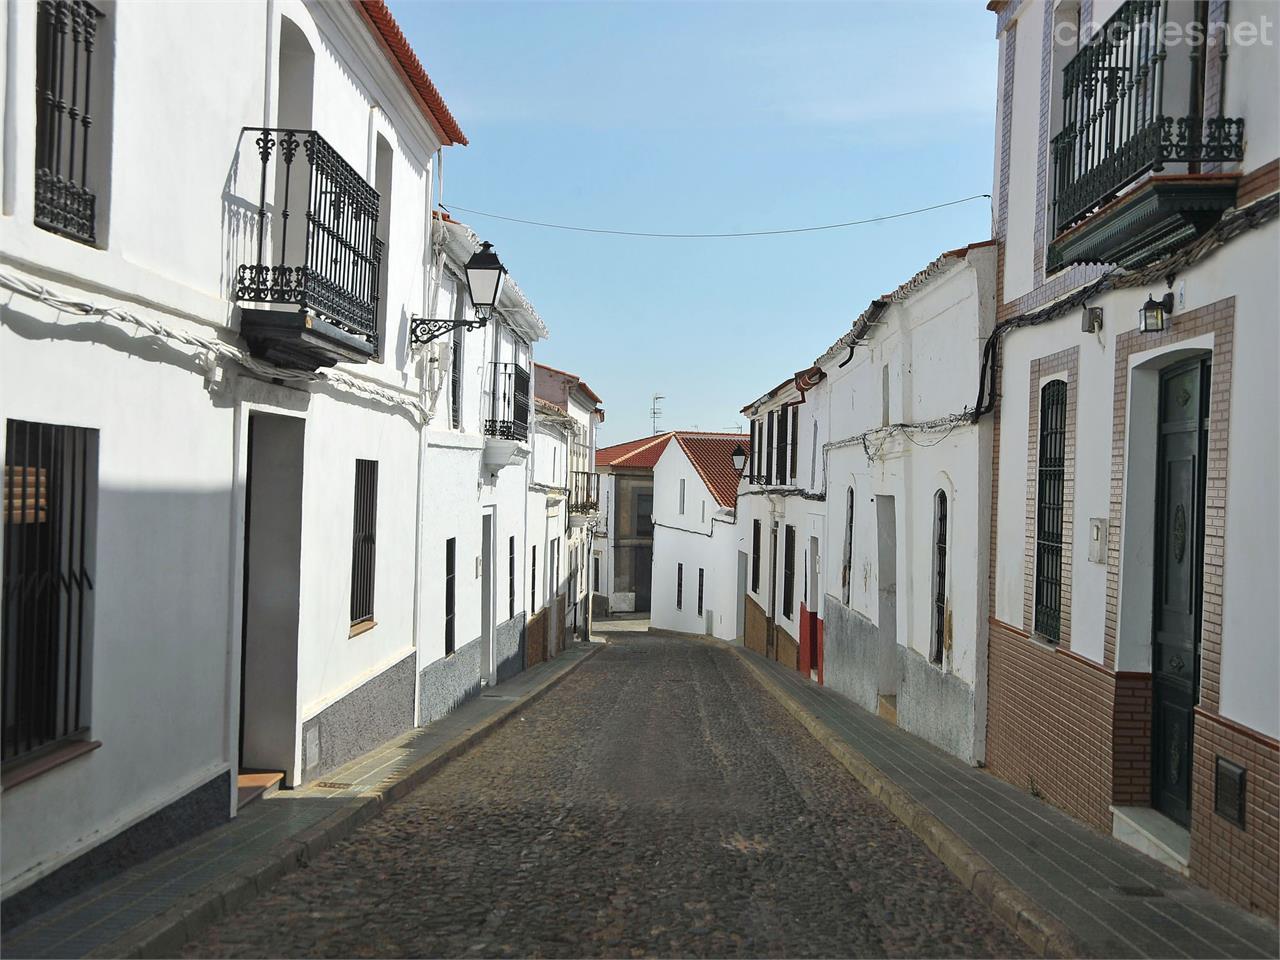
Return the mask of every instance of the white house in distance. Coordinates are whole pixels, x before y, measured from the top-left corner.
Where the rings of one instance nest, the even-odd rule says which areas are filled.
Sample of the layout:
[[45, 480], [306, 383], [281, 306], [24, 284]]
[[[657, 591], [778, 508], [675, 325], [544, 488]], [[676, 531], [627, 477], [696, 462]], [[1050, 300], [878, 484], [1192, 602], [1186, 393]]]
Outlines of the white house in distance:
[[675, 431], [653, 468], [653, 558], [651, 624], [656, 628], [709, 635], [733, 642], [740, 636], [742, 627], [738, 592], [737, 541], [734, 520], [740, 472], [733, 465], [734, 450], [744, 450], [751, 440], [748, 435], [691, 433]]
[[903, 285], [872, 302], [844, 336], [819, 358], [830, 438], [826, 445], [826, 536], [830, 560], [822, 577], [825, 591], [823, 652], [824, 684], [972, 764], [982, 760], [985, 724], [986, 584], [974, 571], [984, 569], [989, 535], [990, 424], [972, 421], [973, 388], [979, 377], [983, 342], [994, 324], [995, 244], [989, 241], [942, 254]]
[[[1274, 487], [1280, 460], [1276, 263], [1280, 261], [1277, 189], [1280, 185], [1280, 56], [1260, 31], [1274, 30], [1275, 8], [1268, 4], [1075, 3], [993, 2], [1000, 47], [994, 230], [1002, 255], [997, 271], [997, 328], [987, 345], [978, 414], [994, 423], [987, 762], [990, 771], [1163, 859], [1196, 880], [1273, 919], [1280, 907], [1276, 812], [1280, 799], [1280, 645], [1276, 641], [1276, 584], [1280, 582], [1280, 504]], [[1123, 84], [1105, 112], [1124, 121], [1108, 127], [1093, 92], [1124, 63], [1160, 63], [1149, 84]], [[1186, 39], [1208, 30], [1208, 47]]]

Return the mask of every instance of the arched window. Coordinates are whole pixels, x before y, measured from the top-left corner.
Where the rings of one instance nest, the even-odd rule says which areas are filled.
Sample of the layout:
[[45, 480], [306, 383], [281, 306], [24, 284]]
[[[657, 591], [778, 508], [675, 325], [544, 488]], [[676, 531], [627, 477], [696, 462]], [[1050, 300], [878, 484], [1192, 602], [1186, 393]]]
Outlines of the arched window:
[[1034, 628], [1036, 633], [1048, 640], [1057, 642], [1060, 636], [1063, 524], [1067, 384], [1059, 379], [1044, 385], [1041, 392], [1039, 429]]
[[842, 601], [847, 606], [851, 604], [851, 585], [853, 561], [854, 494], [853, 488], [849, 486], [847, 494], [846, 519], [843, 553], [842, 578]]
[[943, 664], [943, 656], [946, 621], [946, 568], [948, 505], [947, 496], [944, 490], [938, 490], [935, 495], [934, 538], [934, 579], [933, 626], [930, 658], [933, 663], [939, 665]]

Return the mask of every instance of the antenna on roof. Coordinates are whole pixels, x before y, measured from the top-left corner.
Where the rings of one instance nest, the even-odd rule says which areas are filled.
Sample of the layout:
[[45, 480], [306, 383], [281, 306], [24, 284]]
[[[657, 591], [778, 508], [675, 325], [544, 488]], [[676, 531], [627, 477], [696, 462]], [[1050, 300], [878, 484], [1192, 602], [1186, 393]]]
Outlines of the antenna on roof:
[[651, 401], [651, 408], [649, 414], [651, 419], [652, 433], [656, 436], [659, 432], [659, 423], [662, 415], [661, 402], [666, 397], [657, 393], [653, 393]]

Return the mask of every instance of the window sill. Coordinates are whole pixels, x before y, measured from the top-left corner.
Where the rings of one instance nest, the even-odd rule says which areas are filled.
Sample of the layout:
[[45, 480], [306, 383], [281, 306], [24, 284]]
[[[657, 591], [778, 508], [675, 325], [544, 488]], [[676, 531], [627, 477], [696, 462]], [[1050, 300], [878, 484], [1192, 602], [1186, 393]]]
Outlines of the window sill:
[[22, 783], [35, 778], [55, 768], [93, 751], [102, 745], [101, 741], [91, 740], [78, 740], [66, 742], [36, 757], [23, 761], [19, 761], [17, 766], [0, 774], [0, 790], [7, 791]]
[[349, 638], [353, 638], [372, 630], [377, 624], [377, 620], [369, 619], [353, 624], [350, 629]]

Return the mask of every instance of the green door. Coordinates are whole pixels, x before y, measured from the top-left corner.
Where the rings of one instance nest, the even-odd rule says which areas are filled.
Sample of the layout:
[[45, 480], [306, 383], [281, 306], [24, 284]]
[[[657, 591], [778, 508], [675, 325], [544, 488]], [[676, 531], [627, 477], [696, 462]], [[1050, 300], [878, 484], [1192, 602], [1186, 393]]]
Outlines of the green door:
[[1208, 360], [1197, 360], [1168, 369], [1161, 377], [1157, 480], [1153, 642], [1152, 806], [1182, 825], [1190, 824], [1193, 712], [1198, 696], [1200, 623], [1202, 591], [1203, 526], [1210, 367]]

